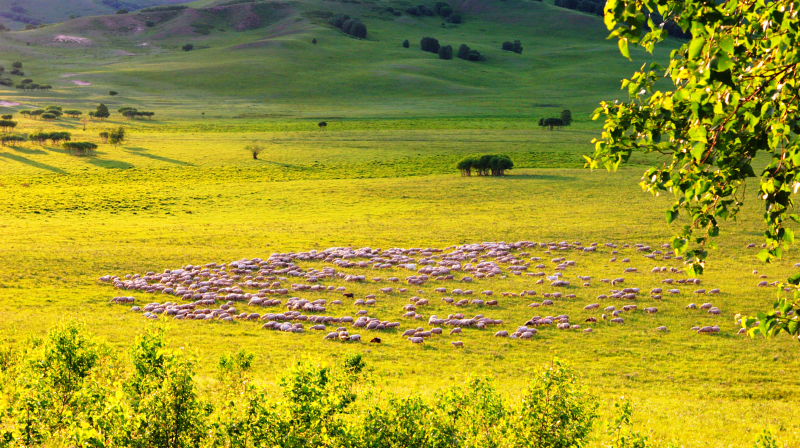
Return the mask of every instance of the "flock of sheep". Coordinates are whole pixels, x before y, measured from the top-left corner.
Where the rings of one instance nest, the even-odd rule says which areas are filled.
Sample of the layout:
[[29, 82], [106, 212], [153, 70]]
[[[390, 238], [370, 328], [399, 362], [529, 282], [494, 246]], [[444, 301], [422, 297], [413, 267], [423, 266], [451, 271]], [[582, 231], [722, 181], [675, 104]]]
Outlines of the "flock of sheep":
[[[495, 337], [530, 340], [546, 328], [592, 333], [601, 322], [607, 325], [625, 324], [627, 316], [640, 311], [653, 316], [661, 310], [653, 304], [670, 305], [665, 296], [691, 295], [709, 297], [722, 293], [719, 288], [698, 288], [701, 280], [685, 277], [681, 257], [673, 256], [666, 245], [656, 248], [642, 244], [555, 242], [543, 243], [522, 241], [514, 243], [485, 243], [436, 248], [386, 249], [337, 247], [319, 251], [276, 253], [267, 258], [243, 259], [224, 264], [191, 265], [158, 273], [130, 274], [123, 277], [107, 275], [99, 279], [121, 290], [168, 296], [168, 300], [139, 305], [132, 295], [114, 297], [113, 302], [132, 305], [132, 310], [152, 319], [169, 318], [182, 320], [259, 321], [265, 329], [304, 334], [307, 330], [324, 332], [326, 340], [352, 343], [362, 341], [361, 331], [399, 333], [411, 343], [419, 344], [443, 334], [460, 335], [465, 328], [480, 330], [495, 327]], [[565, 314], [542, 313], [520, 322], [510, 322], [479, 313], [470, 315], [454, 310], [445, 317], [425, 313], [426, 308], [469, 307], [491, 310], [525, 306], [538, 310], [557, 308], [560, 302], [586, 300], [583, 289], [594, 285], [608, 285], [608, 289], [582, 308], [590, 315], [579, 318]], [[659, 261], [678, 265], [652, 267], [649, 273], [663, 275], [661, 285], [646, 289], [634, 284], [649, 280], [622, 252], [631, 252], [643, 262]], [[579, 270], [588, 257], [610, 256], [607, 265], [622, 275], [611, 278], [597, 278]], [[507, 279], [516, 275], [530, 285], [523, 290], [497, 292], [471, 286], [489, 279]], [[371, 311], [378, 303], [397, 305], [397, 321], [376, 318]], [[709, 300], [700, 304], [690, 303], [684, 308], [720, 317], [724, 312]], [[700, 335], [721, 332], [719, 325], [686, 326]], [[464, 347], [464, 341], [451, 341], [455, 347]], [[369, 342], [382, 343], [381, 337], [375, 336]], [[658, 326], [654, 330], [666, 332], [668, 327]], [[418, 324], [427, 320], [428, 328]]]

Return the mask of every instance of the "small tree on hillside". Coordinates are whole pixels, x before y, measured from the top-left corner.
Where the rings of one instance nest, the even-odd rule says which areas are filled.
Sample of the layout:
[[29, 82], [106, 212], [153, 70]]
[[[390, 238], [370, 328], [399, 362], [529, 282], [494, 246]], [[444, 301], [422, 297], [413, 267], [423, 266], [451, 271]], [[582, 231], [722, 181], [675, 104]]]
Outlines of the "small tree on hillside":
[[410, 43], [408, 39], [407, 39], [403, 41], [402, 45], [404, 48], [408, 48], [410, 47]]
[[110, 117], [110, 113], [108, 107], [104, 104], [100, 103], [102, 104], [99, 104], [96, 110], [92, 116], [99, 119], [104, 119]]
[[420, 42], [420, 46], [421, 50], [434, 53], [438, 53], [440, 46], [439, 42], [437, 39], [430, 37], [423, 37]]
[[564, 125], [567, 126], [571, 125], [572, 121], [572, 115], [570, 110], [565, 110], [561, 111], [561, 115], [560, 117]]
[[247, 151], [251, 154], [254, 160], [258, 160], [258, 158], [259, 154], [265, 151], [265, 149], [262, 145], [254, 144], [256, 143], [245, 146], [245, 150]]
[[109, 131], [109, 143], [115, 146], [118, 146], [126, 141], [126, 131], [124, 127], [121, 126], [116, 129]]
[[452, 46], [448, 45], [440, 47], [438, 54], [440, 59], [448, 60], [452, 59], [453, 55], [453, 51]]
[[194, 45], [192, 44], [186, 44], [181, 47], [183, 51], [187, 51], [185, 52], [191, 51], [194, 49]]
[[4, 120], [0, 120], [0, 130], [1, 128], [3, 132], [8, 132], [12, 130], [17, 126], [17, 122], [10, 120], [2, 119]]

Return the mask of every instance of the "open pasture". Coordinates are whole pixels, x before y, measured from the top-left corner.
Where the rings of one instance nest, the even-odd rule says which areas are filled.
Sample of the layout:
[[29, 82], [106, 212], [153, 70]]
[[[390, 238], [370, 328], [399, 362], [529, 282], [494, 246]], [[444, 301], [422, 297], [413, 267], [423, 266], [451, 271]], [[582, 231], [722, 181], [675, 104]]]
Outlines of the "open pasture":
[[[133, 334], [164, 327], [171, 344], [189, 349], [199, 360], [205, 387], [213, 387], [212, 371], [220, 355], [241, 348], [255, 352], [258, 381], [274, 386], [280, 373], [299, 360], [327, 363], [351, 353], [364, 353], [380, 389], [392, 394], [413, 391], [429, 395], [474, 375], [491, 375], [506, 394], [516, 393], [532, 370], [556, 357], [567, 361], [606, 403], [623, 395], [635, 401], [639, 427], [659, 441], [685, 446], [740, 446], [768, 426], [788, 443], [796, 443], [793, 391], [798, 385], [791, 368], [800, 362], [793, 339], [752, 340], [738, 334], [734, 314], [761, 311], [770, 305], [776, 291], [756, 285], [784, 278], [798, 260], [792, 252], [779, 264], [761, 265], [749, 243], [759, 243], [757, 202], [750, 203], [737, 222], [727, 225], [700, 285], [664, 284], [665, 278], [686, 279], [680, 272], [652, 272], [653, 267], [682, 268], [661, 246], [673, 231], [662, 220], [667, 200], [638, 192], [639, 167], [614, 174], [582, 170], [580, 157], [594, 132], [588, 124], [550, 133], [521, 118], [500, 121], [471, 119], [335, 122], [324, 132], [311, 121], [220, 120], [211, 130], [204, 121], [129, 125], [131, 142], [117, 147], [102, 144], [96, 157], [74, 157], [56, 148], [29, 144], [1, 149], [3, 245], [0, 249], [0, 328], [8, 343], [41, 334], [61, 320], [78, 319], [116, 346], [127, 347]], [[548, 245], [515, 249], [512, 256], [530, 266], [518, 276], [511, 273], [511, 262], [498, 262], [501, 273], [480, 278], [467, 271], [452, 270], [453, 278], [408, 285], [407, 277], [421, 274], [420, 252], [410, 254], [417, 271], [395, 265], [384, 268], [339, 266], [332, 261], [306, 260], [297, 263], [303, 270], [333, 268], [339, 273], [366, 276], [362, 283], [335, 277], [318, 279], [321, 285], [347, 288], [343, 291], [292, 291], [291, 284], [318, 284], [306, 278], [273, 273], [290, 294], [266, 295], [282, 301], [278, 306], [264, 307], [237, 300], [233, 305], [240, 312], [259, 313], [259, 320], [144, 318], [129, 308], [153, 302], [194, 302], [168, 294], [115, 289], [99, 278], [161, 272], [186, 266], [270, 258], [271, 254], [342, 248], [443, 248], [486, 241], [599, 244], [594, 252], [548, 249]], [[370, 330], [332, 322], [324, 331], [286, 332], [263, 329], [262, 315], [285, 313], [288, 297], [327, 301], [325, 311], [298, 311], [307, 316], [357, 316], [360, 309], [383, 321], [400, 322], [399, 329]], [[482, 152], [508, 152], [519, 166], [504, 178], [460, 177], [452, 166], [463, 155]], [[565, 315], [581, 329], [563, 330], [544, 324], [530, 340], [495, 337], [496, 331], [514, 332], [533, 318]], [[428, 321], [458, 313], [468, 318], [481, 314], [504, 322], [482, 329], [463, 326], [463, 334], [449, 334], [453, 327]], [[442, 327], [444, 332], [413, 345], [403, 333], [418, 328]], [[360, 343], [327, 340], [323, 337], [341, 326], [363, 337]], [[610, 323], [611, 306], [637, 305], [637, 311], [622, 312], [623, 324]], [[255, 139], [268, 145], [258, 161], [241, 148]], [[441, 299], [498, 300], [496, 307], [469, 303], [460, 308]], [[634, 299], [597, 297], [625, 288], [640, 288]], [[416, 308], [422, 319], [403, 316], [415, 295], [429, 302]], [[691, 302], [718, 306], [721, 315], [685, 308]], [[664, 252], [649, 259], [633, 245], [644, 244]], [[570, 286], [553, 287], [547, 277], [561, 272]], [[699, 334], [691, 327], [719, 325], [719, 334]], [[84, 139], [79, 123], [63, 121], [60, 125]], [[86, 140], [110, 124], [90, 123]], [[460, 264], [497, 261], [481, 253]], [[112, 304], [116, 296], [135, 296], [135, 304]], [[35, 130], [41, 123], [22, 119], [23, 132]], [[709, 297], [693, 291], [720, 288], [720, 293]], [[576, 265], [556, 270], [562, 256]], [[452, 295], [455, 288], [474, 290], [472, 295]], [[601, 280], [621, 277], [626, 282], [615, 286]], [[275, 287], [242, 287], [244, 294]], [[355, 304], [375, 294], [375, 305]], [[653, 298], [652, 288], [662, 288], [661, 299]], [[553, 305], [528, 307], [552, 299]], [[598, 302], [600, 310], [583, 309]]]

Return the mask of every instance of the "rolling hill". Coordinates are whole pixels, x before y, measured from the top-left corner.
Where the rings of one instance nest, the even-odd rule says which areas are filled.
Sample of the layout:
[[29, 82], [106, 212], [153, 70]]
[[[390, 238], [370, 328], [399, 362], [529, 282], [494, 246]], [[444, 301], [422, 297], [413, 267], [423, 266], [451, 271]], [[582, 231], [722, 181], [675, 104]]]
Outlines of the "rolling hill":
[[36, 25], [59, 22], [75, 17], [94, 15], [112, 14], [120, 10], [134, 10], [159, 5], [183, 3], [187, 0], [38, 0], [0, 0], [0, 24], [12, 29], [20, 29], [28, 25]]
[[[412, 16], [403, 11], [411, 4], [378, 0], [231, 1], [200, 1], [185, 9], [79, 18], [33, 30], [2, 33], [0, 40], [4, 65], [18, 59], [26, 64], [28, 76], [55, 87], [47, 93], [6, 90], [2, 94], [22, 103], [59, 102], [129, 104], [174, 109], [196, 116], [201, 112], [231, 115], [340, 116], [473, 116], [541, 115], [562, 107], [576, 109], [578, 121], [586, 118], [599, 99], [618, 94], [619, 80], [642, 62], [624, 61], [613, 43], [605, 40], [606, 32], [600, 17], [556, 7], [546, 2], [519, 0], [493, 1], [455, 0], [451, 5], [463, 18], [463, 24], [447, 23], [437, 16]], [[419, 49], [419, 40], [428, 35], [457, 50], [462, 43], [481, 52], [485, 61], [445, 60]], [[329, 24], [330, 18], [343, 13], [361, 19], [368, 28], [367, 39], [354, 39]], [[523, 54], [500, 50], [502, 41], [522, 40]], [[193, 44], [194, 51], [181, 51], [185, 44]], [[120, 91], [119, 97], [108, 97], [109, 90]], [[400, 45], [407, 38], [411, 48]]]

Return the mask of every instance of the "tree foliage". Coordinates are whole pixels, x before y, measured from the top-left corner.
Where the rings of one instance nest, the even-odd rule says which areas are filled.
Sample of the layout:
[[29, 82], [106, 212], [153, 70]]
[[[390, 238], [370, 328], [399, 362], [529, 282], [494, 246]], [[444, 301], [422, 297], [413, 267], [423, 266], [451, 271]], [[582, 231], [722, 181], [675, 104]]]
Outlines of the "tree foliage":
[[456, 168], [465, 176], [470, 176], [474, 173], [480, 176], [503, 176], [507, 170], [513, 169], [514, 165], [513, 161], [507, 155], [497, 154], [485, 154], [483, 155], [466, 157], [457, 163]]
[[[800, 221], [800, 216], [792, 213], [793, 197], [800, 188], [800, 45], [800, 20], [796, 1], [730, 0], [723, 2], [707, 0], [608, 0], [605, 9], [605, 22], [624, 56], [630, 58], [630, 45], [639, 45], [649, 52], [668, 36], [660, 20], [673, 22], [690, 35], [692, 39], [673, 51], [667, 68], [656, 64], [645, 65], [622, 83], [629, 96], [628, 101], [606, 101], [595, 111], [595, 119], [605, 119], [603, 135], [595, 141], [595, 154], [587, 158], [589, 167], [615, 169], [628, 160], [633, 152], [658, 153], [665, 155], [665, 162], [646, 171], [641, 184], [647, 192], [673, 194], [675, 199], [666, 216], [670, 223], [683, 214], [686, 224], [672, 242], [676, 251], [685, 256], [695, 273], [701, 273], [713, 238], [719, 235], [721, 221], [735, 217], [744, 202], [746, 179], [759, 177], [757, 196], [763, 201], [766, 247], [758, 257], [767, 262], [779, 258], [795, 239], [790, 221]], [[742, 321], [754, 327], [752, 333], [774, 334], [783, 331], [800, 334], [798, 283], [800, 275], [788, 279], [794, 285], [794, 299], [780, 302], [777, 311]], [[665, 77], [670, 81], [668, 86], [657, 81]], [[766, 162], [755, 165], [756, 157]]]

